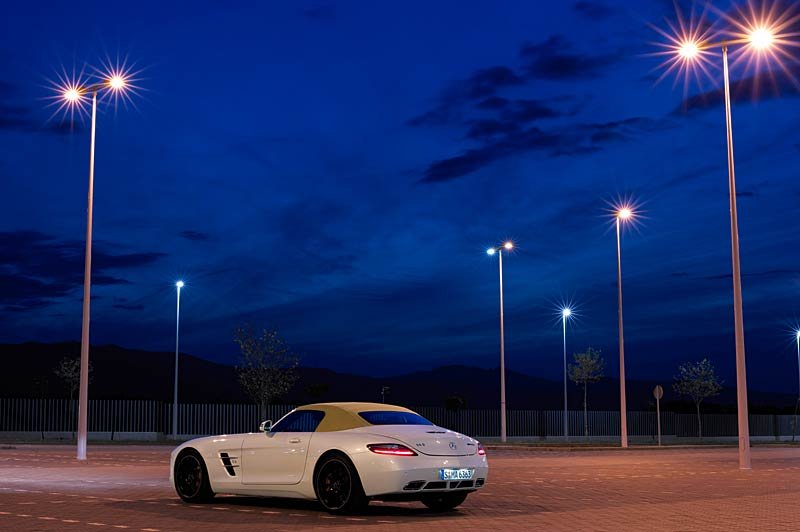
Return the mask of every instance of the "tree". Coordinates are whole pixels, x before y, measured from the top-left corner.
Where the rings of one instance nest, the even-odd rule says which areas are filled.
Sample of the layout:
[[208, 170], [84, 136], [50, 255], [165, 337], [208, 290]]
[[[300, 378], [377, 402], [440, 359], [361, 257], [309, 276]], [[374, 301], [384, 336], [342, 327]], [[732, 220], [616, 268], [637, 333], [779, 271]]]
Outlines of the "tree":
[[588, 391], [588, 384], [600, 381], [603, 377], [605, 363], [601, 355], [600, 351], [589, 347], [584, 353], [573, 353], [574, 363], [570, 364], [568, 368], [568, 373], [569, 377], [574, 383], [583, 387], [584, 430], [587, 440], [589, 435], [588, 430], [588, 412], [587, 407]]
[[705, 358], [698, 363], [687, 362], [679, 366], [679, 374], [674, 378], [673, 389], [677, 394], [688, 397], [695, 403], [698, 425], [698, 436], [702, 440], [702, 426], [700, 410], [700, 405], [706, 398], [718, 395], [722, 388], [722, 383], [715, 374], [714, 368], [709, 359]]
[[[69, 391], [69, 406], [71, 423], [74, 422], [74, 396], [80, 384], [80, 357], [63, 357], [53, 372], [55, 375], [64, 381]], [[91, 382], [91, 375], [93, 368], [90, 361], [88, 368], [89, 380]], [[73, 440], [74, 438], [74, 429], [73, 431]]]
[[244, 326], [236, 329], [234, 339], [241, 349], [241, 365], [237, 367], [238, 379], [243, 389], [260, 408], [260, 412], [262, 420], [266, 415], [267, 406], [276, 398], [283, 395], [289, 391], [298, 379], [297, 370], [299, 360], [278, 336], [277, 332], [264, 329], [257, 337], [250, 326]]

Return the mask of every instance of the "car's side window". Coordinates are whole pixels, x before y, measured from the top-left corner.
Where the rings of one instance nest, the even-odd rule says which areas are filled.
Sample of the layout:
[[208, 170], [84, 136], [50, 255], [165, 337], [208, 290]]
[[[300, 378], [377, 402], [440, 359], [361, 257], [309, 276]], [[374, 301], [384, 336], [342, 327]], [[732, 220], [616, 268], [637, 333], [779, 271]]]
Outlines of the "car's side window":
[[322, 411], [310, 410], [303, 410], [294, 412], [283, 419], [276, 425], [272, 428], [271, 432], [314, 432], [326, 414]]

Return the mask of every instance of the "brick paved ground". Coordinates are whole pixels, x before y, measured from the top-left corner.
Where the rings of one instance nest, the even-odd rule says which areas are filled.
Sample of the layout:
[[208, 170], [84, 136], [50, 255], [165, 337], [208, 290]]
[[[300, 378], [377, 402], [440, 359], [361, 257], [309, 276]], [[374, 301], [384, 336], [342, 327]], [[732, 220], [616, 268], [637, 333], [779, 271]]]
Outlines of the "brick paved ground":
[[51, 531], [116, 530], [197, 532], [207, 530], [308, 530], [323, 527], [339, 530], [443, 530], [532, 529], [553, 531], [596, 530], [800, 530], [800, 448], [755, 448], [752, 472], [738, 471], [735, 449], [703, 449], [573, 452], [496, 451], [490, 454], [490, 482], [485, 490], [471, 496], [459, 510], [445, 514], [433, 514], [417, 503], [372, 504], [365, 515], [352, 517], [330, 516], [312, 503], [236, 497], [219, 497], [210, 505], [188, 505], [181, 502], [167, 483], [169, 449], [162, 447], [90, 446], [90, 461], [80, 464], [73, 459], [73, 448], [48, 446], [20, 446], [15, 449], [0, 449], [0, 531]]

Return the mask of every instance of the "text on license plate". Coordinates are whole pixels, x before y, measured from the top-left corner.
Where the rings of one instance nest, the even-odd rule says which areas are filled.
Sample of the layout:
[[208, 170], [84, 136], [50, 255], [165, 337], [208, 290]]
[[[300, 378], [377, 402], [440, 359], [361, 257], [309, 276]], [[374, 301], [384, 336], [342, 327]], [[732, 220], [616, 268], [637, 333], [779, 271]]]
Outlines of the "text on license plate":
[[472, 480], [474, 473], [474, 469], [469, 468], [462, 468], [458, 469], [452, 468], [448, 468], [446, 469], [442, 469], [438, 472], [441, 480]]

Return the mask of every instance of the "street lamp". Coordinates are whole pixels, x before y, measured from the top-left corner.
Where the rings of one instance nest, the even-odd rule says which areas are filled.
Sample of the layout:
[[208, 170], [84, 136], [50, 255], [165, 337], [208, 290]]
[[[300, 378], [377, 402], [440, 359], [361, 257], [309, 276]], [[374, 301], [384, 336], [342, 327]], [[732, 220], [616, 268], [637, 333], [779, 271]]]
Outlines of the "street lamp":
[[618, 325], [619, 347], [619, 369], [620, 391], [620, 418], [621, 440], [621, 448], [628, 448], [627, 414], [626, 395], [625, 364], [624, 347], [623, 312], [622, 285], [621, 252], [621, 224], [632, 220], [634, 216], [634, 212], [631, 206], [624, 205], [617, 208], [614, 214], [615, 219], [617, 246], [617, 260], [618, 266], [617, 270], [618, 284]]
[[176, 308], [176, 323], [175, 346], [174, 389], [173, 411], [172, 422], [172, 433], [173, 439], [177, 439], [178, 415], [178, 380], [179, 358], [179, 334], [180, 312], [180, 298], [181, 290], [185, 285], [184, 281], [180, 280], [175, 283], [177, 293]]
[[67, 82], [57, 88], [58, 93], [55, 99], [61, 102], [59, 107], [70, 110], [81, 109], [86, 102], [87, 95], [91, 94], [91, 123], [88, 192], [87, 221], [83, 292], [82, 323], [78, 415], [77, 442], [77, 460], [86, 460], [88, 416], [89, 335], [90, 319], [92, 238], [93, 226], [93, 198], [96, 119], [98, 93], [105, 92], [115, 96], [122, 96], [129, 86], [128, 77], [123, 71], [112, 71], [101, 76], [101, 81], [88, 85], [78, 82]]
[[489, 248], [486, 252], [489, 256], [498, 255], [499, 269], [499, 290], [500, 312], [500, 415], [501, 442], [507, 442], [506, 414], [505, 366], [504, 345], [504, 322], [503, 299], [503, 277], [502, 254], [502, 250], [511, 251], [514, 246], [512, 242], [508, 241], [501, 246]]
[[670, 65], [667, 73], [677, 68], [687, 72], [692, 66], [698, 66], [707, 72], [708, 56], [711, 50], [721, 49], [722, 55], [726, 133], [730, 215], [731, 248], [736, 356], [738, 422], [739, 442], [739, 469], [751, 469], [748, 411], [740, 263], [735, 174], [728, 54], [729, 45], [743, 45], [745, 50], [760, 56], [767, 55], [779, 59], [778, 52], [784, 53], [776, 47], [781, 44], [794, 44], [787, 39], [795, 34], [782, 35], [781, 32], [791, 26], [795, 19], [789, 19], [787, 15], [774, 18], [771, 12], [761, 17], [752, 16], [755, 20], [739, 22], [729, 17], [725, 17], [735, 28], [728, 38], [715, 42], [707, 32], [702, 32], [697, 28], [681, 25], [682, 31], [672, 27], [678, 35], [670, 35], [660, 30], [671, 42], [665, 46], [667, 50], [665, 54], [673, 56], [665, 62]]
[[570, 307], [564, 307], [561, 311], [563, 338], [563, 394], [564, 404], [563, 423], [564, 437], [566, 441], [569, 437], [568, 426], [568, 412], [567, 377], [567, 359], [566, 336], [566, 321], [572, 317], [572, 311]]

